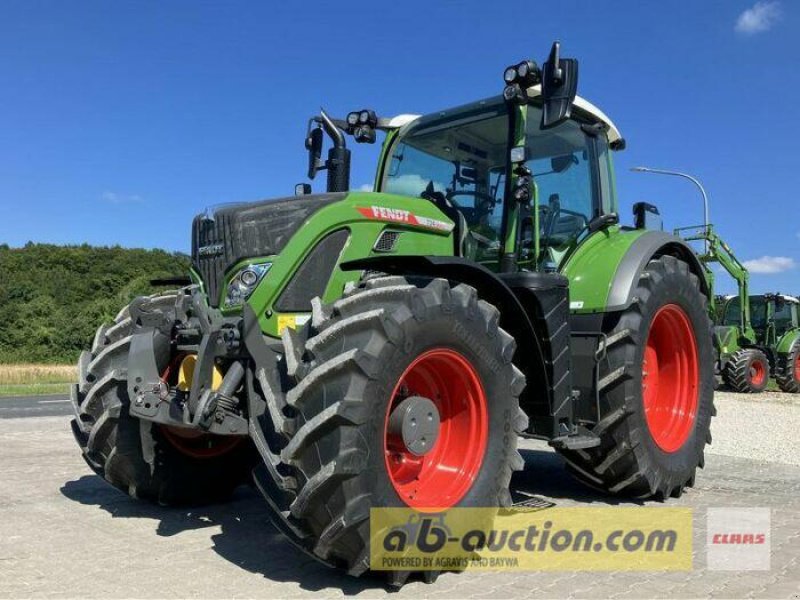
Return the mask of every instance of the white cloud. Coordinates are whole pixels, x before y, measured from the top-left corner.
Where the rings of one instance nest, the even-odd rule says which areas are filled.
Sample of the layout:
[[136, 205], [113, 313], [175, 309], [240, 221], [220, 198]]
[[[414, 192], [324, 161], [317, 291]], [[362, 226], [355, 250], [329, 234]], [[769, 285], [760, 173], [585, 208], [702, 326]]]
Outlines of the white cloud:
[[794, 259], [787, 257], [762, 256], [762, 257], [744, 262], [745, 267], [752, 273], [765, 274], [774, 274], [783, 272], [792, 269], [796, 267], [796, 263]]
[[367, 192], [369, 192], [373, 191], [373, 184], [363, 184], [358, 187], [358, 191]]
[[[418, 197], [426, 189], [431, 181], [416, 174], [405, 174], [387, 179], [384, 191], [395, 194], [414, 197]], [[433, 184], [436, 191], [444, 192], [447, 186], [435, 180]]]
[[736, 22], [735, 29], [738, 32], [747, 35], [751, 35], [767, 31], [778, 21], [781, 16], [781, 10], [780, 3], [776, 0], [760, 0], [751, 7], [747, 9], [739, 15]]
[[105, 191], [100, 196], [101, 200], [108, 203], [116, 204], [139, 203], [143, 201], [142, 197], [136, 194], [126, 194], [110, 191]]

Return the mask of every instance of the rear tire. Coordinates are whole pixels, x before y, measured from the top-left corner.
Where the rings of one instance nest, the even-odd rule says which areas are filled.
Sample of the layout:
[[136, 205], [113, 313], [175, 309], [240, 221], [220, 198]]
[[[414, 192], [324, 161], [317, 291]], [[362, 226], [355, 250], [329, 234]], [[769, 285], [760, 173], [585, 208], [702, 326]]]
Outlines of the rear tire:
[[769, 381], [770, 368], [769, 361], [765, 353], [755, 348], [746, 348], [736, 351], [726, 365], [723, 373], [726, 384], [735, 391], [739, 393], [761, 393], [766, 389]]
[[[225, 500], [236, 487], [248, 481], [253, 457], [249, 441], [245, 439], [222, 455], [203, 458], [192, 456], [179, 449], [157, 425], [130, 416], [127, 386], [127, 365], [132, 325], [127, 308], [121, 311], [111, 326], [102, 325], [95, 336], [91, 350], [83, 353], [78, 365], [81, 379], [79, 383], [77, 414], [71, 425], [83, 457], [92, 470], [112, 485], [133, 497], [169, 505], [188, 504], [196, 505]], [[175, 292], [149, 298], [147, 309], [165, 312], [172, 311], [176, 298]], [[145, 461], [143, 447], [150, 447], [154, 454], [153, 467]], [[206, 436], [206, 445], [228, 443], [228, 439]], [[168, 365], [158, 365], [163, 370]]]
[[707, 311], [707, 297], [700, 291], [699, 281], [684, 262], [670, 256], [664, 256], [650, 261], [641, 275], [633, 296], [635, 300], [607, 329], [607, 361], [601, 365], [600, 382], [601, 419], [592, 431], [602, 439], [599, 447], [582, 450], [562, 450], [569, 471], [585, 484], [605, 492], [640, 498], [654, 497], [661, 499], [680, 496], [685, 488], [693, 486], [696, 468], [704, 466], [704, 446], [711, 441], [710, 422], [713, 415], [714, 359], [710, 321]]
[[[436, 279], [419, 288], [399, 276], [369, 279], [326, 308], [316, 302], [311, 323], [301, 332], [284, 332], [287, 361], [287, 378], [293, 383], [285, 398], [296, 414], [281, 458], [297, 483], [289, 517], [316, 542], [313, 553], [357, 576], [369, 570], [369, 508], [415, 506], [442, 499], [432, 506], [510, 506], [509, 484], [512, 473], [525, 465], [517, 450], [517, 435], [527, 427], [527, 417], [519, 410], [518, 397], [524, 387], [524, 377], [511, 362], [515, 347], [514, 338], [498, 327], [499, 311], [478, 298], [474, 289], [463, 284], [453, 288], [444, 280]], [[434, 460], [438, 449], [458, 448], [468, 456], [476, 446], [482, 455], [461, 465], [461, 452], [453, 452], [449, 458], [458, 466], [450, 482], [426, 479], [425, 465], [417, 476], [418, 489], [410, 489], [404, 476], [398, 474], [390, 461], [397, 458], [388, 447], [387, 415], [398, 390], [406, 388], [399, 397], [424, 396], [410, 374], [437, 352], [454, 360], [429, 369], [421, 377], [434, 388], [441, 385], [442, 397], [433, 399], [441, 413], [446, 409], [449, 387], [462, 379], [447, 371], [463, 360], [465, 374], [474, 373], [485, 400], [483, 416], [475, 420], [483, 430], [485, 446], [481, 447], [480, 432], [460, 440], [460, 447], [441, 440], [458, 439], [456, 433], [440, 436], [423, 461]], [[401, 586], [410, 573], [390, 573], [390, 585]], [[480, 395], [474, 388], [463, 396], [472, 399]], [[459, 479], [460, 468], [474, 478]], [[434, 580], [435, 574], [425, 573], [426, 582]], [[468, 413], [475, 404], [465, 399]]]
[[789, 353], [779, 355], [776, 371], [776, 380], [781, 390], [786, 393], [800, 393], [800, 341], [796, 341], [792, 349]]

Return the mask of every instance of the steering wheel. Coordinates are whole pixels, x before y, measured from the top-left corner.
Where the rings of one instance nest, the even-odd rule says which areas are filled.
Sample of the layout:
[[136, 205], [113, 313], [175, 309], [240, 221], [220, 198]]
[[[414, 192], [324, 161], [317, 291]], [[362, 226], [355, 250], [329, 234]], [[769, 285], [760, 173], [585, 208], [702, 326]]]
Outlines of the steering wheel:
[[[562, 214], [579, 218], [584, 224], [580, 231], [586, 228], [586, 216], [579, 212], [563, 208], [559, 205], [546, 205], [539, 208], [545, 210], [542, 221], [542, 240], [550, 240], [553, 236], [555, 228]], [[577, 238], [580, 232], [575, 234]]]

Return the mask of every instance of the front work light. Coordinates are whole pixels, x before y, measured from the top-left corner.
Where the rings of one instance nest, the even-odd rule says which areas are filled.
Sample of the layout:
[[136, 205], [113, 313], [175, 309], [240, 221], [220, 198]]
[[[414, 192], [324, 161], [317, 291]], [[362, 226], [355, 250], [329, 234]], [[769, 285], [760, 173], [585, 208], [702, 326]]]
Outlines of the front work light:
[[374, 143], [376, 139], [376, 130], [378, 123], [378, 119], [375, 111], [368, 109], [361, 110], [348, 113], [346, 120], [347, 126], [347, 133], [353, 135], [357, 143]]
[[504, 72], [504, 80], [507, 85], [516, 84], [525, 89], [541, 83], [541, 71], [536, 63], [530, 60], [525, 60], [517, 64], [507, 67]]
[[527, 90], [541, 82], [541, 70], [535, 62], [530, 60], [525, 60], [517, 64], [509, 66], [504, 70], [503, 77], [506, 87], [504, 90], [503, 95], [506, 101], [525, 104], [530, 100]]
[[272, 263], [251, 264], [240, 270], [233, 276], [228, 285], [225, 300], [225, 307], [237, 307], [242, 305], [250, 296], [271, 267]]

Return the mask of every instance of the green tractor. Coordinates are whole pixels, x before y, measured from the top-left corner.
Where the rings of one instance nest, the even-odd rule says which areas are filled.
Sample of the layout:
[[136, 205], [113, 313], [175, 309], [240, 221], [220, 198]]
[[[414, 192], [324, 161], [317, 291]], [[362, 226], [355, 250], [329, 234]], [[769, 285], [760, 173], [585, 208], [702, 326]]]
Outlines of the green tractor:
[[707, 222], [701, 227], [688, 227], [677, 229], [674, 234], [681, 236], [687, 243], [702, 242], [705, 250], [698, 255], [706, 270], [706, 278], [713, 288], [714, 274], [709, 265], [716, 262], [736, 281], [739, 294], [713, 298], [709, 309], [716, 324], [714, 331], [714, 341], [717, 357], [716, 374], [730, 388], [739, 393], [761, 393], [767, 388], [771, 374], [783, 392], [800, 393], [800, 324], [798, 320], [798, 298], [780, 294], [750, 295], [748, 270], [736, 257], [733, 251], [715, 232], [713, 226]]
[[[557, 42], [542, 68], [528, 60], [505, 69], [503, 95], [423, 116], [381, 117], [365, 109], [335, 120], [323, 112], [311, 119], [307, 139], [310, 178], [327, 169], [327, 192], [312, 194], [308, 183], [297, 186], [296, 197], [228, 206], [196, 217], [192, 226], [192, 273], [176, 291], [134, 301], [110, 324], [101, 326], [79, 363], [79, 381], [73, 388], [73, 431], [89, 466], [113, 485], [135, 497], [166, 503], [198, 503], [223, 498], [252, 474], [270, 507], [273, 522], [293, 543], [321, 561], [357, 576], [369, 570], [369, 516], [371, 507], [410, 507], [423, 511], [465, 506], [509, 506], [511, 474], [525, 466], [517, 448], [517, 436], [548, 440], [578, 479], [607, 493], [636, 498], [675, 498], [694, 483], [697, 466], [702, 467], [713, 414], [714, 358], [709, 303], [714, 293], [702, 262], [688, 244], [677, 236], [647, 229], [648, 211], [638, 209], [635, 227], [620, 226], [611, 155], [626, 145], [617, 128], [598, 108], [576, 96], [578, 61], [560, 57]], [[379, 131], [385, 135], [372, 192], [349, 192], [350, 140], [373, 143]], [[409, 573], [395, 572], [389, 582], [401, 586]], [[321, 155], [326, 135], [331, 145], [325, 160]]]
[[[789, 393], [800, 393], [800, 324], [798, 320], [798, 298], [776, 293], [742, 297], [734, 296], [725, 298], [716, 332], [721, 353], [721, 370], [724, 381], [733, 390], [743, 393], [757, 393], [765, 390], [771, 374], [782, 391]], [[744, 336], [742, 323], [748, 323], [749, 334]]]

